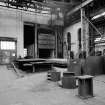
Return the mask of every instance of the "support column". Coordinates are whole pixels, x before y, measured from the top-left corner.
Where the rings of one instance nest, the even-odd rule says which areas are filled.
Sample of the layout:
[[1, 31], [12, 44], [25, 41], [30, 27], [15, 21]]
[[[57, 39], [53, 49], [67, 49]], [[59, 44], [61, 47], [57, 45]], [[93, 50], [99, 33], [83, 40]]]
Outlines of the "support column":
[[35, 52], [34, 57], [34, 58], [38, 58], [38, 41], [37, 28], [37, 24], [35, 24], [35, 42], [34, 43], [35, 47], [34, 50], [35, 48], [34, 54]]
[[81, 30], [82, 44], [82, 51], [86, 51], [86, 56], [88, 56], [89, 50], [89, 24], [87, 20], [84, 18], [86, 17], [84, 8], [81, 8]]
[[85, 30], [86, 38], [86, 49], [87, 55], [85, 56], [89, 56], [89, 25], [88, 21], [85, 20], [86, 28], [85, 27], [86, 32]]
[[58, 40], [57, 35], [57, 28], [55, 28], [55, 58], [57, 58], [58, 51], [57, 47], [58, 49], [57, 44]]

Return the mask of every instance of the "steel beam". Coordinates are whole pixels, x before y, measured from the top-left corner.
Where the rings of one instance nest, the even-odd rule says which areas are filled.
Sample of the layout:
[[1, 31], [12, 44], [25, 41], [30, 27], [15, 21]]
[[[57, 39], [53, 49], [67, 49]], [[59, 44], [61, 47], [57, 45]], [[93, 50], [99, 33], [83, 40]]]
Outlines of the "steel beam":
[[67, 13], [67, 16], [71, 15], [76, 12], [90, 3], [94, 1], [95, 0], [86, 0], [86, 1], [77, 6], [73, 9]]

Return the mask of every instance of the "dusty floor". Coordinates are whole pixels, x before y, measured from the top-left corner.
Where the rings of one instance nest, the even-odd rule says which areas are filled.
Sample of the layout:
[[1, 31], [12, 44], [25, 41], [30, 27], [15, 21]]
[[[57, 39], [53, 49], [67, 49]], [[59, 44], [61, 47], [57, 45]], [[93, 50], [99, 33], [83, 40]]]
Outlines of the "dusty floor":
[[48, 81], [46, 78], [46, 73], [36, 73], [28, 75], [22, 78], [18, 78], [12, 70], [7, 70], [6, 66], [0, 66], [0, 105], [105, 105], [105, 75], [95, 77], [94, 80], [94, 95], [95, 97], [83, 100], [76, 96], [78, 93], [78, 89], [64, 89], [58, 86], [59, 85], [55, 82]]

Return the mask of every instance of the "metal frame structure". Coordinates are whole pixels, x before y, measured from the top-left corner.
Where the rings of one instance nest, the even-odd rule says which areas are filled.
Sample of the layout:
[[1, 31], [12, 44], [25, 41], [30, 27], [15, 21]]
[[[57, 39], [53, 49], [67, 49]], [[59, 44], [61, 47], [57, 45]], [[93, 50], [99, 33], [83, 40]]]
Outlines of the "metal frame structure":
[[60, 1], [61, 2], [55, 1], [51, 0], [53, 1], [45, 0], [0, 0], [0, 6], [4, 6], [10, 8], [19, 9], [27, 11], [35, 12], [48, 11], [48, 13], [51, 13], [51, 11], [55, 11], [59, 8], [63, 10], [66, 10], [71, 7], [75, 5], [75, 3], [68, 3]]
[[0, 6], [2, 6], [10, 8], [23, 10], [33, 12], [41, 12], [42, 10], [45, 11], [50, 11], [50, 8], [45, 5], [41, 2], [38, 2], [34, 0], [0, 0], [1, 3]]

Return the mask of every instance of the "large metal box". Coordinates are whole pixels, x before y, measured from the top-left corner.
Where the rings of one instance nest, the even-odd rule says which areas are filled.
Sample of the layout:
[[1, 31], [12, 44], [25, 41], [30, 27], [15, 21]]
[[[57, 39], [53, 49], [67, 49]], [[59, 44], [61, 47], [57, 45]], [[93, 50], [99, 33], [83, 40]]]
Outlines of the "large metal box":
[[85, 65], [83, 69], [84, 69], [84, 73], [87, 75], [97, 75], [104, 74], [105, 73], [104, 68], [104, 57], [100, 56], [90, 56], [86, 58]]
[[62, 87], [64, 88], [71, 89], [76, 88], [76, 80], [74, 76], [75, 73], [71, 72], [65, 72], [63, 73], [62, 82]]
[[60, 81], [61, 77], [61, 73], [57, 71], [52, 71], [54, 70], [50, 71], [49, 72], [51, 80], [52, 81], [57, 82], [55, 81]]
[[85, 62], [85, 59], [75, 59], [73, 60], [72, 60], [69, 62], [68, 69], [69, 72], [74, 72], [75, 74], [75, 76], [79, 76], [83, 74], [84, 74], [84, 70], [83, 70]]
[[92, 80], [93, 76], [87, 75], [83, 75], [85, 76], [78, 76], [78, 96], [81, 98], [88, 98], [93, 97], [93, 78]]

